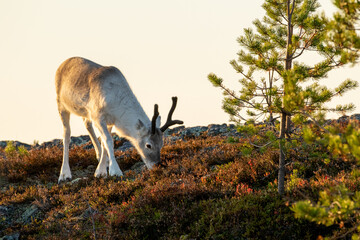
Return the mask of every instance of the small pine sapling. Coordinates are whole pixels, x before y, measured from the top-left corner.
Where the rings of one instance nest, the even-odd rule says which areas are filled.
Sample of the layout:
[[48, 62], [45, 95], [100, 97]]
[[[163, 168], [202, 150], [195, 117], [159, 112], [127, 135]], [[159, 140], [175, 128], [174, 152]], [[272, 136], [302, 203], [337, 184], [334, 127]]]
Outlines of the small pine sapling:
[[[230, 120], [239, 123], [250, 120], [255, 122], [263, 119], [268, 122], [272, 123], [277, 119], [281, 120], [277, 133], [277, 139], [279, 146], [279, 159], [278, 192], [282, 195], [285, 190], [285, 167], [286, 153], [285, 142], [291, 140], [294, 133], [292, 127], [295, 123], [301, 125], [309, 120], [320, 124], [324, 122], [325, 113], [331, 112], [344, 112], [354, 109], [354, 104], [348, 104], [332, 108], [325, 106], [336, 96], [341, 96], [346, 92], [357, 87], [358, 83], [349, 79], [340, 84], [337, 88], [331, 89], [324, 85], [320, 84], [320, 80], [326, 79], [328, 73], [332, 70], [354, 62], [358, 57], [358, 51], [352, 48], [359, 45], [359, 40], [354, 27], [352, 19], [337, 12], [332, 20], [318, 12], [320, 5], [317, 0], [266, 0], [262, 6], [267, 13], [262, 20], [257, 19], [253, 22], [255, 29], [244, 29], [244, 34], [238, 38], [241, 49], [238, 53], [238, 59], [230, 62], [233, 67], [242, 77], [239, 81], [241, 86], [239, 93], [225, 86], [223, 79], [212, 73], [208, 74], [208, 79], [214, 86], [222, 89], [224, 94], [223, 107], [224, 111], [230, 115]], [[341, 6], [345, 0], [337, 0], [334, 5]], [[355, 15], [353, 8], [349, 7], [344, 10]], [[342, 24], [338, 24], [339, 18], [343, 24], [349, 24], [344, 28]]]

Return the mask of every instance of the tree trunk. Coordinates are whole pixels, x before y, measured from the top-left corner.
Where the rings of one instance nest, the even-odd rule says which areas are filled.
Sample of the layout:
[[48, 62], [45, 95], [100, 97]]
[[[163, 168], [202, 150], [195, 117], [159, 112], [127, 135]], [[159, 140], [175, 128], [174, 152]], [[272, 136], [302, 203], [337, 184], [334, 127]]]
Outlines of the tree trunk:
[[[289, 134], [290, 124], [291, 118], [290, 120], [290, 115], [286, 114], [286, 107], [285, 101], [288, 91], [289, 79], [284, 79], [284, 92], [282, 104], [283, 109], [281, 115], [280, 131], [279, 142], [279, 152], [280, 150], [279, 159], [278, 185], [278, 194], [283, 195], [285, 191], [285, 150], [284, 146], [285, 142], [285, 134]], [[292, 50], [291, 50], [293, 30], [292, 21], [292, 16], [295, 6], [295, 0], [288, 0], [287, 1], [288, 30], [287, 37], [287, 50], [285, 64], [285, 69], [289, 71], [292, 67]], [[291, 1], [293, 2], [291, 6]]]
[[286, 120], [286, 136], [290, 137], [291, 131], [292, 133], [291, 124], [291, 116], [287, 115]]
[[280, 153], [279, 158], [279, 162], [278, 181], [278, 193], [281, 195], [283, 195], [285, 190], [285, 155], [284, 144], [285, 140], [286, 124], [287, 115], [283, 112], [281, 114], [280, 130], [280, 134], [279, 139], [280, 137], [279, 146]]

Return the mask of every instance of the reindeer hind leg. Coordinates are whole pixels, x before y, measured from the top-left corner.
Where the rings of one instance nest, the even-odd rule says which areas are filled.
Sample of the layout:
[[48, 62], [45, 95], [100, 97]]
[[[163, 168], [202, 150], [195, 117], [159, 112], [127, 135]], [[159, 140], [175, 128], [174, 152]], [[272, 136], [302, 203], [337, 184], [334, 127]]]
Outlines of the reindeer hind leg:
[[102, 154], [102, 148], [98, 139], [96, 136], [91, 120], [87, 119], [88, 118], [83, 118], [84, 123], [94, 147], [98, 161], [100, 161], [100, 158]]
[[114, 151], [114, 146], [112, 137], [110, 132], [111, 128], [110, 126], [106, 126], [106, 124], [102, 122], [99, 122], [95, 123], [101, 135], [102, 145], [101, 143], [102, 149], [102, 155], [101, 160], [96, 170], [95, 175], [97, 177], [102, 176], [107, 174], [107, 164], [109, 167], [109, 175], [112, 176], [122, 176], [123, 174], [118, 165], [115, 158]]

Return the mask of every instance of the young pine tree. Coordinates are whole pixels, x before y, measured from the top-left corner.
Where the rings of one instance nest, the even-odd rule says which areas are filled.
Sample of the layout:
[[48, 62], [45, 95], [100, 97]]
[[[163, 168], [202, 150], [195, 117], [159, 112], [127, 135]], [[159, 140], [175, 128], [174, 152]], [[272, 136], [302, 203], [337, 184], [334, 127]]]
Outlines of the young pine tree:
[[[351, 191], [343, 185], [320, 192], [318, 201], [315, 205], [309, 200], [299, 201], [290, 208], [294, 211], [297, 218], [302, 218], [328, 226], [333, 225], [338, 225], [340, 230], [333, 233], [332, 239], [349, 238], [350, 234], [352, 239], [360, 239], [360, 191]], [[336, 45], [344, 47], [341, 57], [345, 61], [356, 63], [360, 49], [360, 37], [356, 31], [359, 31], [360, 9], [360, 0], [337, 0], [333, 2], [339, 10], [334, 14], [334, 18], [329, 24], [329, 28], [328, 41], [332, 42]], [[335, 154], [349, 154], [356, 158], [360, 165], [360, 133], [359, 124], [351, 123], [343, 130], [333, 127], [329, 128], [329, 132], [325, 136], [326, 141], [329, 148]], [[351, 174], [352, 178], [357, 179], [360, 177], [360, 171], [355, 168]]]
[[[238, 93], [224, 86], [222, 79], [213, 73], [208, 74], [208, 78], [213, 85], [222, 89], [224, 93], [223, 109], [231, 116], [231, 120], [239, 123], [245, 120], [257, 120], [263, 117], [272, 123], [276, 118], [280, 118], [280, 127], [278, 133], [279, 153], [278, 194], [284, 194], [285, 164], [286, 156], [285, 143], [292, 135], [291, 122], [300, 124], [310, 119], [320, 124], [326, 112], [333, 111], [343, 112], [354, 108], [352, 104], [330, 108], [325, 105], [335, 96], [341, 95], [345, 92], [356, 87], [358, 82], [347, 80], [343, 82], [334, 90], [320, 84], [320, 80], [325, 79], [329, 71], [355, 61], [358, 56], [356, 51], [349, 50], [349, 46], [355, 42], [356, 36], [344, 36], [339, 30], [343, 25], [335, 26], [338, 22], [329, 19], [318, 11], [320, 6], [317, 0], [265, 0], [262, 6], [267, 13], [262, 20], [257, 19], [253, 22], [255, 29], [250, 28], [244, 29], [244, 34], [238, 38], [241, 49], [238, 54], [238, 59], [230, 62], [234, 69], [243, 77], [239, 80], [241, 88]], [[355, 30], [348, 26], [343, 31], [353, 33]], [[341, 4], [339, 0], [335, 4]]]

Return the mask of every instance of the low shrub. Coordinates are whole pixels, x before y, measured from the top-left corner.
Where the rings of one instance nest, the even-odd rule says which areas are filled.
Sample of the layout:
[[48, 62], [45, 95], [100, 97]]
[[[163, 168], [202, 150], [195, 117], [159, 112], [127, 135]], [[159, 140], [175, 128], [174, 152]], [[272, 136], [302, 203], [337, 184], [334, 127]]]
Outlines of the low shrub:
[[[12, 210], [0, 213], [0, 236], [19, 232], [22, 239], [94, 239], [127, 239], [315, 239], [320, 235], [325, 236], [337, 230], [337, 226], [330, 228], [294, 218], [294, 214], [289, 207], [293, 202], [304, 198], [317, 199], [319, 190], [342, 182], [348, 187], [359, 189], [360, 184], [356, 180], [356, 171], [352, 170], [354, 162], [347, 158], [331, 158], [331, 162], [323, 162], [327, 150], [320, 147], [301, 144], [294, 146], [287, 158], [287, 191], [283, 199], [276, 194], [277, 182], [277, 166], [278, 156], [274, 148], [260, 149], [252, 146], [247, 139], [229, 140], [225, 137], [209, 137], [203, 136], [165, 145], [162, 150], [162, 161], [165, 167], [156, 167], [151, 171], [145, 170], [140, 174], [129, 170], [140, 158], [136, 151], [116, 152], [116, 157], [122, 170], [126, 173], [124, 177], [118, 178], [113, 177], [96, 179], [93, 175], [97, 162], [94, 150], [86, 150], [81, 147], [76, 147], [70, 150], [70, 166], [75, 177], [82, 177], [79, 181], [57, 185], [57, 180], [62, 160], [62, 150], [58, 147], [43, 149], [31, 149], [26, 152], [15, 150], [9, 155], [3, 148], [0, 152], [0, 177], [6, 180], [6, 184], [0, 185], [0, 205]], [[30, 222], [22, 222], [21, 217], [27, 209], [34, 206], [36, 210]], [[242, 154], [243, 148], [252, 148], [251, 154]]]

